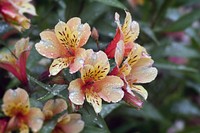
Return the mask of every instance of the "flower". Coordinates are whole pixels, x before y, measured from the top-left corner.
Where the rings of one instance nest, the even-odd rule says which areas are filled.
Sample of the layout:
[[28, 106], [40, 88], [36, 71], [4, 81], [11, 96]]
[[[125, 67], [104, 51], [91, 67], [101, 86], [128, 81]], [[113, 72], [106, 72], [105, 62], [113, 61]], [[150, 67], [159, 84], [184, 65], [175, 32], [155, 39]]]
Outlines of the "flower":
[[67, 23], [65, 23], [61, 21], [55, 26], [55, 31], [47, 30], [40, 33], [41, 39], [41, 41], [35, 45], [37, 51], [42, 55], [48, 58], [53, 58], [54, 60], [49, 69], [50, 73], [50, 75], [54, 75], [58, 74], [61, 70], [68, 67], [70, 68], [70, 72], [71, 74], [76, 72], [82, 67], [84, 63], [84, 59], [86, 58], [85, 51], [85, 49], [81, 48], [87, 41], [91, 33], [90, 28], [90, 27], [87, 23], [83, 24], [81, 24], [81, 19], [77, 17], [75, 17], [70, 19]]
[[28, 46], [29, 40], [28, 38], [23, 38], [18, 41], [17, 41], [15, 45], [15, 49], [12, 52], [8, 53], [0, 53], [0, 68], [2, 68], [10, 72], [16, 77], [25, 85], [29, 84], [28, 83], [26, 71], [26, 62], [28, 58], [30, 51], [30, 47]]
[[120, 17], [118, 13], [115, 13], [115, 22], [116, 22], [118, 27], [117, 28], [115, 37], [113, 39], [109, 45], [108, 43], [107, 49], [106, 47], [105, 52], [109, 58], [113, 58], [115, 54], [115, 50], [118, 42], [121, 40], [123, 40], [125, 47], [125, 52], [124, 54], [126, 57], [134, 46], [134, 42], [137, 38], [139, 34], [139, 25], [136, 21], [132, 21], [131, 15], [130, 13], [126, 11], [126, 17], [124, 21], [124, 24], [121, 26], [119, 19], [119, 17]]
[[29, 29], [30, 27], [30, 20], [23, 15], [25, 13], [27, 13], [35, 16], [36, 14], [35, 7], [31, 4], [30, 3], [31, 0], [1, 0], [0, 3], [0, 12], [2, 15], [5, 21], [12, 25], [14, 27], [18, 30], [21, 31], [25, 29]]
[[[76, 113], [69, 114], [65, 113], [65, 114], [61, 116], [58, 120], [56, 125], [52, 132], [53, 133], [79, 133], [84, 127], [84, 123], [81, 119], [81, 115]], [[50, 119], [54, 116], [58, 114], [64, 112], [62, 111], [67, 110], [67, 106], [66, 102], [62, 99], [51, 99], [46, 102], [43, 108], [43, 112], [45, 116], [45, 120], [49, 120]]]
[[146, 1], [142, 0], [127, 0], [129, 4], [130, 4], [132, 8], [135, 8], [135, 6], [140, 5], [144, 5], [144, 2]]
[[86, 98], [87, 102], [91, 103], [96, 113], [100, 113], [102, 106], [102, 99], [107, 102], [117, 102], [121, 100], [123, 98], [124, 94], [121, 88], [124, 85], [122, 80], [119, 77], [115, 76], [107, 76], [108, 73], [110, 69], [110, 65], [109, 64], [108, 59], [105, 53], [101, 51], [95, 53], [93, 50], [87, 50], [87, 59], [85, 60], [85, 64], [81, 70], [80, 69], [81, 74], [81, 78], [76, 79], [70, 82], [68, 89], [69, 89], [69, 98], [72, 102], [73, 103], [77, 105], [83, 105], [86, 96]]
[[[140, 85], [137, 84], [142, 83], [146, 83], [150, 82], [155, 79], [155, 78], [157, 75], [157, 69], [154, 67], [152, 67], [153, 61], [146, 51], [144, 47], [140, 46], [139, 44], [135, 44], [135, 46], [129, 53], [126, 59], [123, 61], [123, 59], [125, 51], [124, 45], [122, 39], [117, 45], [115, 55], [115, 61], [117, 65], [113, 70], [112, 69], [111, 75], [116, 75], [122, 78], [125, 83], [125, 85], [123, 88], [125, 95], [124, 100], [128, 102], [129, 104], [131, 101], [132, 105], [134, 105], [140, 108], [142, 104], [142, 101], [137, 98], [135, 94], [139, 94], [142, 98], [146, 100], [148, 95], [147, 91]], [[132, 99], [130, 99], [131, 97], [132, 94]], [[135, 102], [135, 103], [132, 102], [136, 101]], [[130, 94], [125, 94], [128, 93]]]
[[0, 121], [0, 133], [4, 133], [5, 132], [8, 121], [7, 118], [1, 118]]
[[29, 126], [33, 132], [38, 132], [42, 126], [44, 118], [42, 111], [38, 108], [30, 107], [29, 98], [29, 97], [26, 91], [20, 88], [15, 89], [17, 90], [13, 90], [11, 89], [7, 90], [3, 97], [3, 102], [2, 109], [4, 113], [6, 116], [10, 117], [10, 119], [7, 126], [7, 131], [11, 131], [15, 130], [19, 128], [20, 132], [23, 133], [28, 133], [29, 131]]

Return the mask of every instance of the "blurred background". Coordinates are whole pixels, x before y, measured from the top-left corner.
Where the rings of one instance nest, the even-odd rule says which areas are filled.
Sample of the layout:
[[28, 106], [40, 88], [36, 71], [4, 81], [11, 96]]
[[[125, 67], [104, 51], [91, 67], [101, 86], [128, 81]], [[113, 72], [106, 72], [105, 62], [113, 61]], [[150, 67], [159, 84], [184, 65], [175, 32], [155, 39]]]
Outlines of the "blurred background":
[[[4, 22], [0, 20], [0, 29], [1, 43], [11, 44], [13, 40], [29, 36], [32, 45], [40, 41], [39, 33], [46, 29], [53, 29], [59, 20], [66, 21], [72, 17], [77, 16], [81, 18], [83, 23], [87, 22], [91, 27], [95, 27], [99, 33], [99, 45], [102, 51], [113, 38], [117, 27], [114, 21], [114, 13], [119, 12], [122, 24], [125, 16], [125, 10], [131, 12], [133, 20], [137, 21], [140, 26], [140, 34], [136, 42], [145, 47], [154, 60], [154, 66], [158, 68], [159, 73], [157, 77], [153, 82], [144, 85], [149, 94], [148, 98], [141, 110], [134, 109], [126, 104], [115, 104], [108, 106], [100, 113], [104, 119], [109, 129], [97, 130], [96, 131], [100, 133], [106, 132], [119, 133], [200, 133], [200, 60], [200, 0], [42, 0], [33, 0], [38, 16], [30, 18], [32, 25], [30, 29], [22, 33], [18, 33]], [[44, 60], [36, 51], [33, 46], [27, 65], [30, 74], [36, 77], [40, 77], [48, 68], [50, 60]], [[0, 69], [0, 90], [1, 98], [7, 88], [16, 88], [19, 84], [18, 80], [4, 70]], [[92, 48], [97, 51], [97, 48], [94, 40], [91, 38], [84, 48]], [[91, 127], [91, 131], [83, 131], [87, 133], [94, 132], [95, 128]], [[3, 48], [2, 44], [0, 47]]]

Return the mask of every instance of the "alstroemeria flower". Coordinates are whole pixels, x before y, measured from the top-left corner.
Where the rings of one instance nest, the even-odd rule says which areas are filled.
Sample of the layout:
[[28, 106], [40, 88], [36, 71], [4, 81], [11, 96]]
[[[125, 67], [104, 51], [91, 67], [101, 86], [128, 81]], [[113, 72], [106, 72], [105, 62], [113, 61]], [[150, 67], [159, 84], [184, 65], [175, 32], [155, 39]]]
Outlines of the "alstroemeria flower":
[[23, 15], [25, 13], [27, 13], [35, 16], [36, 14], [35, 7], [29, 2], [32, 0], [1, 0], [0, 3], [0, 12], [2, 15], [5, 21], [12, 25], [14, 27], [18, 30], [21, 31], [25, 29], [29, 29], [30, 25], [30, 20]]
[[2, 109], [5, 115], [9, 117], [10, 117], [10, 119], [7, 126], [7, 131], [13, 131], [17, 129], [21, 130], [20, 131], [20, 133], [28, 133], [29, 131], [29, 127], [31, 128], [32, 132], [38, 132], [42, 126], [44, 118], [42, 111], [38, 108], [30, 107], [29, 98], [29, 97], [26, 91], [20, 88], [15, 89], [17, 90], [13, 90], [11, 89], [7, 90], [3, 97], [3, 102]]
[[[57, 123], [55, 127], [52, 132], [53, 133], [78, 133], [83, 130], [84, 126], [84, 123], [81, 119], [81, 115], [76, 113], [68, 114], [66, 113], [59, 118]], [[46, 102], [43, 108], [43, 112], [45, 116], [45, 120], [48, 120], [52, 118], [53, 116], [63, 112], [65, 110], [67, 110], [67, 102], [62, 99], [51, 99]]]
[[0, 133], [4, 133], [6, 131], [6, 127], [8, 123], [8, 119], [6, 118], [1, 118], [0, 121]]
[[[124, 100], [129, 100], [128, 97], [130, 98], [130, 93], [131, 95], [135, 96], [136, 95], [132, 92], [135, 92], [141, 96], [146, 100], [146, 99], [148, 95], [147, 91], [140, 85], [137, 84], [142, 83], [148, 83], [155, 79], [155, 78], [157, 75], [157, 69], [154, 67], [152, 67], [153, 61], [146, 51], [144, 47], [140, 46], [139, 44], [135, 44], [135, 47], [130, 51], [128, 56], [123, 62], [123, 59], [125, 51], [123, 42], [121, 39], [117, 45], [116, 51], [115, 54], [115, 59], [117, 66], [112, 70], [111, 75], [116, 75], [120, 77], [124, 80], [125, 84], [125, 85], [123, 88], [125, 93], [129, 93], [129, 94], [125, 94]], [[140, 107], [141, 105], [138, 98], [135, 98], [135, 103], [137, 107]]]
[[127, 56], [131, 50], [134, 46], [134, 42], [137, 38], [139, 34], [139, 25], [136, 21], [132, 21], [131, 14], [128, 12], [126, 12], [126, 17], [124, 21], [124, 23], [122, 26], [120, 23], [119, 17], [120, 17], [118, 13], [115, 13], [115, 22], [116, 22], [118, 27], [117, 28], [115, 37], [113, 39], [109, 45], [108, 43], [107, 49], [106, 47], [105, 52], [109, 58], [113, 58], [114, 57], [117, 44], [120, 40], [123, 40], [125, 46], [125, 51], [124, 56]]
[[55, 75], [59, 73], [62, 69], [69, 67], [70, 69], [70, 73], [74, 73], [78, 71], [83, 65], [84, 63], [84, 59], [86, 58], [85, 49], [81, 48], [87, 41], [91, 33], [90, 28], [90, 27], [87, 23], [83, 24], [81, 24], [81, 19], [77, 17], [75, 17], [70, 19], [67, 23], [65, 23], [61, 21], [55, 26], [55, 30], [53, 31], [47, 30], [40, 33], [41, 39], [41, 41], [35, 45], [37, 51], [42, 55], [48, 58], [53, 58], [54, 60], [50, 67], [49, 72], [50, 70], [50, 75]]
[[73, 103], [77, 105], [83, 105], [86, 96], [86, 98], [87, 102], [91, 103], [96, 113], [100, 113], [102, 106], [102, 99], [106, 101], [107, 102], [117, 102], [121, 100], [123, 98], [124, 94], [121, 88], [124, 85], [122, 80], [119, 77], [115, 76], [107, 76], [108, 73], [110, 69], [110, 67], [108, 59], [105, 53], [101, 51], [95, 53], [93, 50], [87, 50], [87, 57], [89, 57], [85, 60], [85, 64], [81, 70], [81, 78], [79, 78], [70, 82], [69, 87], [69, 97], [72, 102]]
[[30, 52], [30, 48], [28, 44], [29, 44], [29, 39], [27, 38], [23, 38], [16, 42], [15, 47], [15, 48], [11, 53], [9, 50], [9, 53], [0, 53], [0, 68], [2, 68], [10, 72], [16, 77], [25, 85], [29, 84], [28, 83], [26, 71], [26, 62]]

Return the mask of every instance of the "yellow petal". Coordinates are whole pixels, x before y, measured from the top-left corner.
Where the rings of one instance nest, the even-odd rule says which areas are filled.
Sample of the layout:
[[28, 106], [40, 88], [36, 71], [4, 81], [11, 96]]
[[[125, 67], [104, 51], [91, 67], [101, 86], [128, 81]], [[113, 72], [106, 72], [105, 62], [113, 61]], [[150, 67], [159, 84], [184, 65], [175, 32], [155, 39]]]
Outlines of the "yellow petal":
[[60, 44], [56, 37], [55, 33], [53, 31], [47, 30], [45, 31], [44, 31], [40, 33], [41, 41], [36, 44], [35, 47], [38, 52], [42, 55], [48, 58], [56, 58], [64, 56], [66, 53], [65, 47], [62, 46], [62, 44]]
[[86, 98], [87, 102], [91, 103], [96, 113], [99, 113], [101, 111], [102, 107], [102, 100], [98, 94], [91, 89], [88, 89], [86, 92]]
[[80, 40], [79, 40], [78, 36], [78, 32], [76, 31], [71, 31], [67, 24], [61, 21], [59, 21], [57, 25], [55, 27], [55, 32], [58, 39], [61, 44], [65, 47], [66, 47], [66, 49], [70, 51], [73, 48], [77, 48], [78, 45]]
[[69, 98], [72, 102], [73, 103], [77, 105], [83, 105], [85, 98], [83, 93], [81, 89], [81, 88], [84, 84], [80, 78], [77, 79], [72, 81], [71, 81], [68, 88], [69, 92]]
[[29, 127], [25, 124], [21, 124], [19, 128], [20, 132], [21, 133], [29, 133]]
[[146, 100], [148, 96], [148, 91], [147, 93], [146, 89], [143, 89], [145, 88], [139, 85], [132, 85], [131, 90], [132, 90], [139, 94], [140, 95]]
[[104, 100], [108, 102], [117, 102], [121, 100], [123, 98], [124, 94], [124, 93], [121, 88], [124, 84], [122, 80], [119, 77], [115, 76], [107, 76], [107, 77], [100, 81], [95, 82], [94, 86], [100, 90], [98, 93], [100, 97]]
[[[65, 100], [61, 99], [50, 99], [52, 100], [48, 100], [45, 104], [43, 108], [43, 110], [45, 117], [49, 117], [48, 118], [60, 113], [67, 109], [67, 104]], [[49, 116], [49, 112], [52, 112], [52, 116]]]
[[17, 90], [10, 90], [12, 89], [7, 90], [5, 94], [4, 93], [3, 102], [2, 109], [5, 114], [6, 115], [12, 117], [20, 113], [25, 115], [26, 114], [29, 112], [30, 106], [29, 101], [29, 97], [26, 91], [20, 88], [15, 89]]
[[20, 6], [19, 4], [19, 13], [21, 14], [26, 13], [36, 16], [37, 15], [36, 12], [35, 7], [31, 4], [27, 2], [23, 2]]
[[54, 60], [51, 65], [49, 69], [50, 75], [56, 75], [63, 69], [68, 67], [71, 62], [70, 58], [57, 58], [59, 59], [54, 59]]
[[94, 67], [91, 65], [88, 64], [84, 66], [81, 70], [81, 78], [83, 82], [84, 80], [84, 84], [85, 83], [89, 81], [93, 81], [94, 73]]
[[85, 43], [86, 45], [86, 43], [89, 38], [91, 33], [90, 28], [90, 27], [87, 23], [83, 24], [81, 24], [81, 19], [77, 17], [74, 17], [70, 19], [67, 23], [67, 24], [71, 31], [76, 31], [78, 34], [77, 39], [78, 37], [79, 42], [78, 47], [80, 47], [84, 45]]
[[31, 108], [29, 114], [27, 115], [28, 125], [31, 129], [33, 132], [38, 132], [41, 128], [43, 124], [44, 119], [44, 115], [40, 109], [38, 108]]

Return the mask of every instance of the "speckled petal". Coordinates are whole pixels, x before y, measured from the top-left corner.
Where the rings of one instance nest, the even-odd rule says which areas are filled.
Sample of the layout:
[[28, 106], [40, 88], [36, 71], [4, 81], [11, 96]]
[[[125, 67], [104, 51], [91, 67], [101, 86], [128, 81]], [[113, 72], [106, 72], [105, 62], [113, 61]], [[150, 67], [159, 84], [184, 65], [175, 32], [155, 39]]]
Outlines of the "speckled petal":
[[71, 62], [72, 61], [68, 58], [57, 58], [59, 59], [54, 59], [54, 60], [51, 65], [49, 69], [50, 75], [56, 75], [63, 69], [68, 67]]

